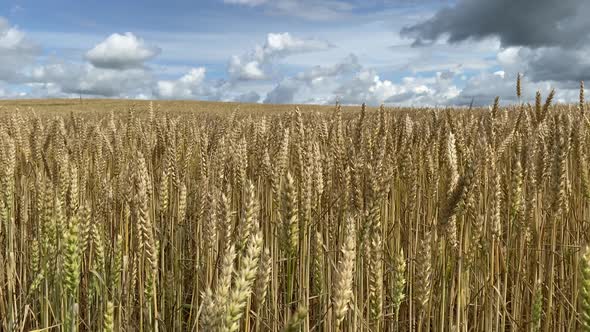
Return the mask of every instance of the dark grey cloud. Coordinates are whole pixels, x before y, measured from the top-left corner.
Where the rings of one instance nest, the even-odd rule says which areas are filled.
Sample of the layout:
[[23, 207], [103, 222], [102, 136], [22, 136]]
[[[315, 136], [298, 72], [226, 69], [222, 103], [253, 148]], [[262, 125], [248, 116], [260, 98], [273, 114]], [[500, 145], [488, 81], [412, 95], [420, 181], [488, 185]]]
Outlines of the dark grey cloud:
[[590, 21], [587, 17], [590, 13], [590, 1], [582, 0], [460, 0], [455, 6], [442, 9], [431, 18], [423, 22], [401, 29], [401, 35], [415, 39], [414, 45], [428, 44], [448, 35], [448, 41], [452, 43], [473, 39], [477, 40], [489, 37], [498, 37], [503, 47], [516, 46], [524, 46], [534, 48], [546, 46], [560, 46], [566, 48], [577, 47], [586, 43], [590, 40]]
[[590, 60], [588, 56], [590, 49], [572, 50], [567, 50], [560, 48], [554, 47], [552, 48], [544, 48], [536, 50], [521, 49], [519, 55], [522, 63], [526, 63], [526, 71], [533, 81], [557, 81], [562, 82], [573, 81], [590, 80]]

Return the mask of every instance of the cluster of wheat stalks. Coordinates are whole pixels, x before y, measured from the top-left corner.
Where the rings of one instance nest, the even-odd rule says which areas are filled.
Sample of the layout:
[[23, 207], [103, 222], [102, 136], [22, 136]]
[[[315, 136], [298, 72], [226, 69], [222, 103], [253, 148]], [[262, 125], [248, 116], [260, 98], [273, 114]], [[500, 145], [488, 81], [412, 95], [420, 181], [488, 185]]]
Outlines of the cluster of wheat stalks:
[[72, 114], [44, 117], [40, 110], [0, 114], [0, 329], [4, 331], [292, 331], [570, 331], [590, 328], [590, 252], [583, 249], [589, 239], [590, 197], [590, 127], [581, 88], [580, 105], [552, 105], [553, 92], [543, 101], [538, 93], [536, 103], [500, 108], [497, 101], [490, 109], [402, 109], [344, 112], [338, 106], [333, 113], [294, 112], [269, 115], [244, 115], [238, 110], [229, 115], [201, 113], [176, 115], [153, 109], [106, 115]]

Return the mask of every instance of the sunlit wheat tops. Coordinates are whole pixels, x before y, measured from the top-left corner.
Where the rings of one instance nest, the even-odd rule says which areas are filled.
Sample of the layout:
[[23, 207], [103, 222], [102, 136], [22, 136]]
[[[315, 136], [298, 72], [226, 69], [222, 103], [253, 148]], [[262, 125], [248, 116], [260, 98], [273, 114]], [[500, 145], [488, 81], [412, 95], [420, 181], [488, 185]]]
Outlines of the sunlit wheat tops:
[[582, 81], [577, 105], [554, 105], [555, 90], [527, 102], [523, 76], [517, 75], [518, 106], [504, 106], [498, 97], [488, 107], [434, 109], [350, 107], [318, 108], [307, 106], [273, 109], [250, 105], [230, 112], [219, 109], [197, 112], [168, 109], [160, 102], [139, 103], [129, 111], [89, 112], [1, 111], [0, 119], [0, 331], [302, 331], [306, 332], [375, 331], [590, 331], [590, 170], [590, 120], [587, 116]]

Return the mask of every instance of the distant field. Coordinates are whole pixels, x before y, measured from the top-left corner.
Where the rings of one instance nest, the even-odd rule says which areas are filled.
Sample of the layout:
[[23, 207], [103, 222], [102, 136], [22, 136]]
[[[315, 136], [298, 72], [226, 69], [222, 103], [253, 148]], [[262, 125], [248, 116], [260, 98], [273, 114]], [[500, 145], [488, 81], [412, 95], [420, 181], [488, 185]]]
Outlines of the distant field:
[[[26, 110], [32, 108], [37, 111], [50, 112], [77, 111], [92, 112], [104, 112], [128, 110], [132, 107], [138, 111], [148, 109], [150, 101], [140, 100], [112, 99], [83, 99], [82, 102], [78, 99], [23, 99], [21, 100], [0, 100], [0, 108], [11, 112], [17, 107], [22, 110]], [[297, 106], [304, 112], [312, 110], [325, 111], [334, 109], [333, 105], [325, 106], [317, 105], [282, 105], [260, 104], [250, 104], [227, 102], [185, 101], [163, 101], [159, 100], [153, 102], [159, 110], [184, 113], [187, 112], [226, 112], [230, 113], [238, 107], [241, 111], [252, 112], [262, 111], [269, 112], [277, 112], [292, 111]], [[344, 110], [359, 110], [359, 107], [344, 107]]]

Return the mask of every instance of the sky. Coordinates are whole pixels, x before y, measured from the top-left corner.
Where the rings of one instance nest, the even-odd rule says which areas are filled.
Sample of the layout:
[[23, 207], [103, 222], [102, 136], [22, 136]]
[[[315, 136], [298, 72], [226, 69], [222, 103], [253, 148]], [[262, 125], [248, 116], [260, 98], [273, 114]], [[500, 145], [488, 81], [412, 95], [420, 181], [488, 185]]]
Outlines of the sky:
[[0, 3], [0, 98], [77, 98], [181, 99], [262, 103], [356, 104], [418, 106], [489, 105], [497, 95], [505, 103], [516, 103], [515, 84], [517, 73], [523, 74], [523, 100], [532, 101], [537, 90], [545, 94], [555, 87], [558, 102], [572, 102], [578, 98], [579, 80], [590, 80], [590, 2], [583, 0], [346, 0], [213, 0], [71, 1], [5, 0]]

